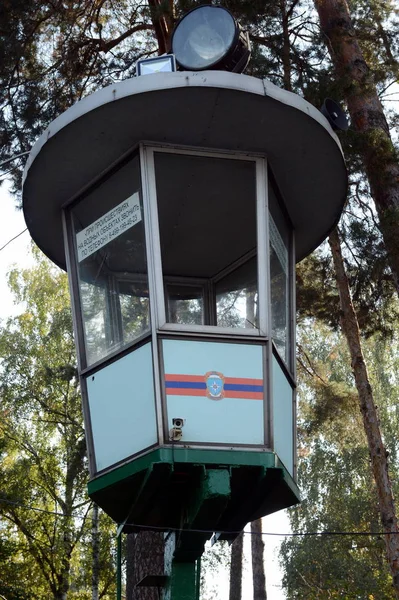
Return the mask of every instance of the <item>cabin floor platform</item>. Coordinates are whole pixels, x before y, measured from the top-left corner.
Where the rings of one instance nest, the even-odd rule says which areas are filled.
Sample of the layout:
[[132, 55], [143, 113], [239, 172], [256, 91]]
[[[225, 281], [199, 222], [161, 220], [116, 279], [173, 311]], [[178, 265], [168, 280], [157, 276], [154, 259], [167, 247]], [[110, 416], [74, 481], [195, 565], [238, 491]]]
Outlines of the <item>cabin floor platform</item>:
[[147, 529], [178, 532], [178, 542], [175, 552], [175, 561], [190, 562], [202, 555], [205, 542], [216, 532], [217, 539], [233, 541], [245, 526], [249, 522], [295, 504], [299, 503], [299, 491], [293, 479], [273, 452], [260, 452], [233, 450], [191, 449], [174, 447], [170, 448], [159, 448], [90, 481], [88, 487], [90, 497], [120, 525], [120, 530], [127, 534]]

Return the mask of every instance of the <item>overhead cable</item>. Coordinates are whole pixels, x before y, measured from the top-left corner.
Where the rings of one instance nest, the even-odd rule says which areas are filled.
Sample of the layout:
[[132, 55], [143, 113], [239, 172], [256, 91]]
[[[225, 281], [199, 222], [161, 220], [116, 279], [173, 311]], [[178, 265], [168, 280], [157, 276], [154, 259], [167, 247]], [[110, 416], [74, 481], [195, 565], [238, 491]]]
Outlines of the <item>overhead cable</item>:
[[[360, 536], [379, 537], [387, 535], [392, 535], [399, 534], [399, 531], [387, 532], [380, 531], [376, 532], [372, 531], [333, 531], [297, 532], [264, 532], [240, 531], [220, 530], [215, 533], [222, 535], [238, 535], [242, 533], [245, 535], [250, 535], [288, 537], [300, 537], [317, 536], [321, 537], [330, 536], [344, 536], [355, 537]], [[212, 534], [216, 532], [213, 530], [190, 528], [183, 528], [159, 527], [133, 523], [129, 523], [129, 527], [149, 531], [179, 532], [190, 533], [201, 533]], [[74, 517], [75, 518], [86, 518], [81, 515], [73, 514], [67, 515], [58, 512], [25, 505], [21, 503], [9, 500], [4, 498], [0, 498], [0, 503], [5, 503], [26, 509], [45, 513], [66, 518]]]
[[6, 242], [1, 248], [0, 246], [0, 251], [1, 251], [9, 245], [9, 244], [20, 236], [27, 231], [27, 228], [25, 228], [25, 229]]
[[30, 151], [26, 151], [9, 158], [5, 160], [0, 163], [0, 168], [9, 163], [17, 159], [30, 153]]

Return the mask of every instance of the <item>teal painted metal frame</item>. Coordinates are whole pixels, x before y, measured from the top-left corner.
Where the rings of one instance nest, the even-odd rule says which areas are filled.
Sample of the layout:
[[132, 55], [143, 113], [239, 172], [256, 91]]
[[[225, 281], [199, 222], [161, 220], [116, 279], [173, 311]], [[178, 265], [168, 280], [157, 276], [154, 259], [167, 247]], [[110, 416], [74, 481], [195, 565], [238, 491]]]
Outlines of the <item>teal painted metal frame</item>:
[[182, 463], [235, 466], [262, 466], [268, 468], [281, 468], [286, 483], [296, 496], [300, 497], [299, 490], [295, 482], [275, 453], [270, 451], [263, 452], [217, 449], [205, 449], [171, 448], [163, 447], [150, 452], [102, 475], [96, 477], [89, 481], [88, 486], [89, 495], [113, 485], [135, 474], [148, 468], [154, 463], [162, 462], [172, 464], [177, 462]]

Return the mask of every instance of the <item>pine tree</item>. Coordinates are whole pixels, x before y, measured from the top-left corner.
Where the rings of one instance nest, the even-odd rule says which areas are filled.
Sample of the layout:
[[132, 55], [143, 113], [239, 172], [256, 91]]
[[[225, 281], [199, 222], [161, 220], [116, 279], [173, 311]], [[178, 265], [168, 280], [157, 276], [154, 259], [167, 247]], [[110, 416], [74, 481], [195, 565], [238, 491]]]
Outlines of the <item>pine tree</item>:
[[251, 549], [252, 565], [253, 587], [253, 596], [254, 600], [267, 600], [264, 560], [264, 542], [262, 536], [262, 520], [259, 519], [251, 523]]
[[393, 494], [388, 467], [388, 454], [383, 443], [372, 390], [362, 350], [358, 323], [351, 299], [349, 286], [345, 271], [338, 231], [336, 229], [330, 234], [329, 241], [334, 263], [337, 285], [340, 301], [342, 330], [347, 340], [351, 358], [351, 363], [358, 393], [360, 409], [362, 414], [365, 433], [367, 438], [373, 474], [377, 490], [381, 520], [385, 536], [386, 552], [392, 576], [396, 597], [399, 598], [399, 531]]
[[[320, 19], [321, 29], [335, 69], [335, 73], [345, 98], [351, 118], [353, 128], [357, 133], [357, 149], [361, 157], [379, 217], [380, 224], [396, 288], [399, 294], [399, 168], [398, 153], [394, 146], [390, 135], [389, 126], [378, 95], [376, 77], [369, 65], [359, 42], [346, 0], [314, 0]], [[393, 55], [393, 51], [382, 23], [383, 13], [378, 11], [376, 38], [381, 38], [385, 49], [385, 58], [388, 58], [384, 75], [398, 76], [399, 66]]]
[[243, 533], [241, 533], [234, 541], [231, 548], [230, 573], [229, 600], [242, 600], [242, 583], [243, 561]]

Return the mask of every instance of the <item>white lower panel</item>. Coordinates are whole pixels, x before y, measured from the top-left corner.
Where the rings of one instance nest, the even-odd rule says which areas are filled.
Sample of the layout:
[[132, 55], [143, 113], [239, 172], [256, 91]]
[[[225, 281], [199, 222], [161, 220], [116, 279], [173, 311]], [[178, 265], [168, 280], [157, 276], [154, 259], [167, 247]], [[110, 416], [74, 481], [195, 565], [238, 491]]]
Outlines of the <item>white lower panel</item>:
[[87, 378], [87, 384], [89, 404], [97, 471], [104, 469], [156, 443], [157, 435], [151, 344], [149, 343], [107, 366]]
[[172, 419], [177, 417], [184, 418], [185, 422], [182, 441], [231, 444], [263, 444], [264, 435], [263, 420], [263, 402], [234, 399], [225, 399], [217, 403], [204, 398], [177, 396], [168, 396], [168, 417], [169, 427], [172, 427]]
[[294, 429], [293, 416], [293, 390], [276, 358], [273, 355], [273, 419], [274, 441], [274, 449], [277, 454], [290, 474], [293, 476]]

